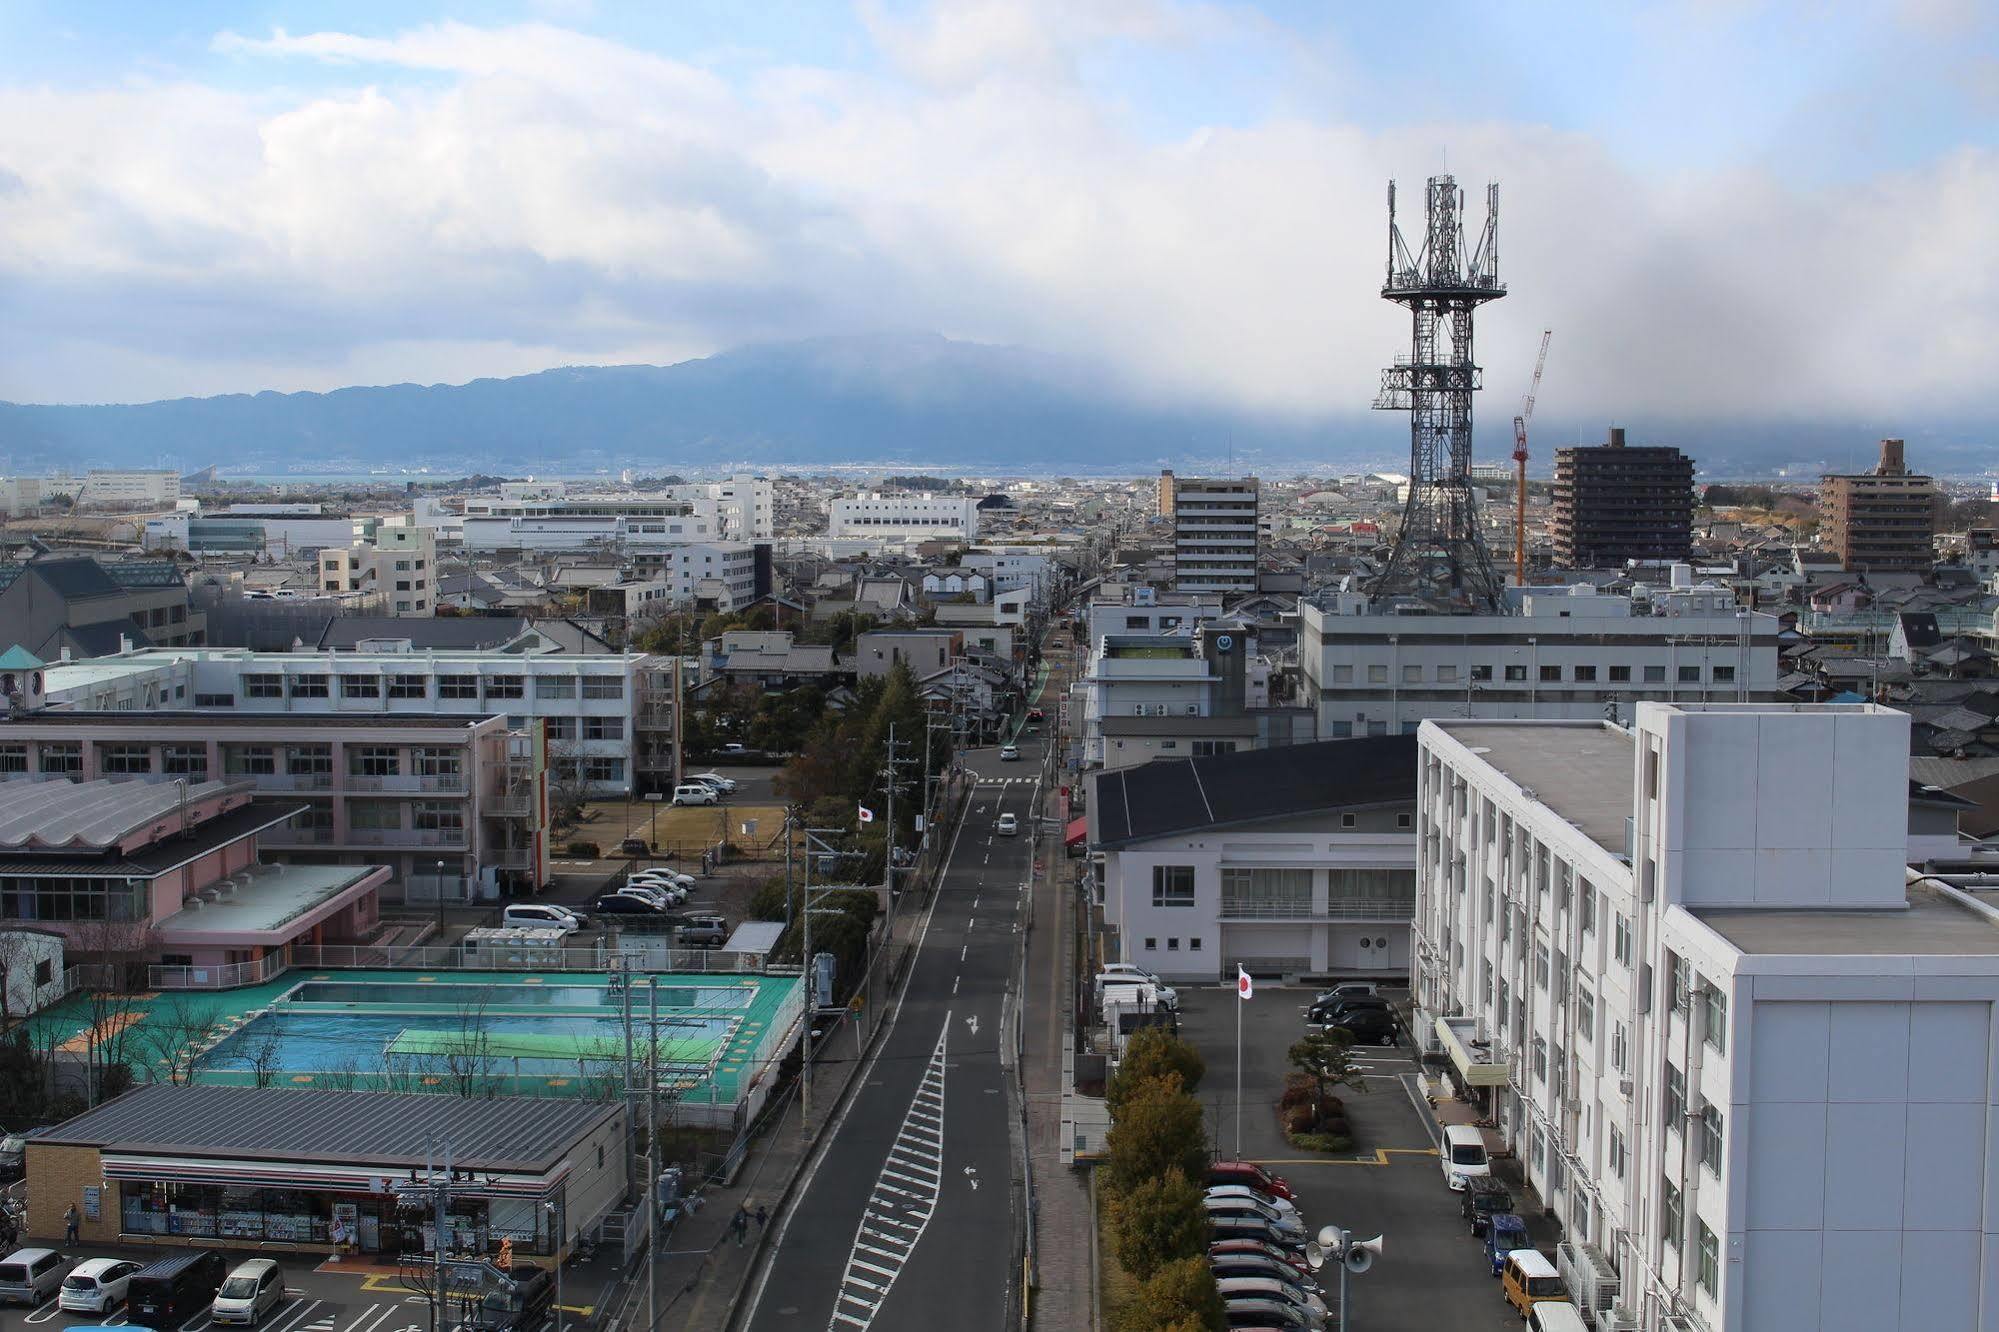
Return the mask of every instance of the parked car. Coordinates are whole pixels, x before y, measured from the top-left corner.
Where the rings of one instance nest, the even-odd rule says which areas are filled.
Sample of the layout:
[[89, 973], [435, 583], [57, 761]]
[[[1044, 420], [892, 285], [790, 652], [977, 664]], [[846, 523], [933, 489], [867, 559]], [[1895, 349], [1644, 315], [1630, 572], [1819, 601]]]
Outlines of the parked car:
[[1039, 723], [1045, 719], [1045, 714], [1043, 709], [1037, 707], [1029, 710], [1027, 714], [1027, 719], [1031, 722]]
[[1218, 1279], [1217, 1284], [1226, 1308], [1230, 1303], [1248, 1300], [1259, 1301], [1269, 1300], [1289, 1304], [1304, 1314], [1313, 1328], [1323, 1327], [1328, 1319], [1329, 1309], [1317, 1296], [1283, 1281], [1264, 1278], [1227, 1277]]
[[53, 1249], [35, 1247], [16, 1250], [0, 1261], [0, 1304], [14, 1303], [38, 1306], [58, 1291], [70, 1265], [70, 1260]]
[[1295, 1211], [1289, 1214], [1279, 1212], [1273, 1205], [1251, 1198], [1203, 1198], [1203, 1207], [1211, 1221], [1220, 1218], [1264, 1221], [1277, 1232], [1302, 1242], [1305, 1237], [1304, 1228]]
[[1258, 1256], [1267, 1257], [1289, 1265], [1301, 1274], [1309, 1275], [1309, 1269], [1302, 1255], [1281, 1245], [1255, 1239], [1241, 1238], [1211, 1241], [1207, 1252], [1211, 1260], [1236, 1256]]
[[1520, 1248], [1507, 1253], [1501, 1272], [1502, 1294], [1524, 1320], [1535, 1304], [1545, 1301], [1567, 1301], [1568, 1293], [1551, 1261], [1543, 1254], [1533, 1248]]
[[1289, 1261], [1258, 1254], [1243, 1253], [1218, 1255], [1209, 1253], [1209, 1268], [1217, 1280], [1230, 1277], [1275, 1280], [1293, 1286], [1302, 1294], [1320, 1294], [1321, 1288], [1317, 1282]]
[[1328, 1029], [1342, 1029], [1348, 1032], [1356, 1044], [1394, 1045], [1399, 1037], [1400, 1024], [1392, 1008], [1344, 1008], [1337, 1018], [1325, 1024]]
[[721, 745], [719, 752], [728, 755], [741, 755], [749, 752], [746, 746], [741, 743], [731, 742]]
[[1177, 1010], [1179, 1001], [1177, 991], [1143, 969], [1123, 964], [1114, 964], [1107, 967], [1096, 978], [1095, 987], [1100, 1000], [1108, 993], [1119, 987], [1134, 986], [1149, 986], [1157, 1003]]
[[678, 931], [678, 943], [696, 947], [719, 947], [729, 938], [730, 930], [726, 918], [718, 915], [690, 915]]
[[1296, 1202], [1295, 1194], [1288, 1182], [1253, 1162], [1236, 1160], [1218, 1160], [1209, 1166], [1206, 1182], [1208, 1186], [1231, 1184], [1245, 1185], [1268, 1197]]
[[621, 892], [600, 896], [593, 904], [593, 913], [605, 917], [655, 917], [662, 914], [661, 907], [636, 895], [629, 895]]
[[1454, 1124], [1445, 1127], [1440, 1152], [1440, 1164], [1448, 1187], [1455, 1191], [1466, 1189], [1469, 1178], [1491, 1175], [1490, 1162], [1482, 1133], [1474, 1125]]
[[283, 1273], [278, 1263], [269, 1259], [251, 1259], [240, 1264], [228, 1274], [213, 1300], [210, 1316], [211, 1323], [253, 1326], [283, 1301], [286, 1291]]
[[708, 784], [726, 793], [733, 793], [739, 788], [739, 782], [715, 772], [704, 772], [685, 776], [684, 781]]
[[628, 876], [628, 881], [659, 882], [692, 890], [699, 882], [694, 876], [661, 867], [634, 869]]
[[1210, 1244], [1248, 1240], [1269, 1245], [1296, 1254], [1305, 1248], [1305, 1237], [1297, 1232], [1284, 1230], [1260, 1217], [1245, 1215], [1217, 1215], [1211, 1212], [1208, 1217]]
[[227, 1264], [220, 1253], [212, 1249], [181, 1250], [153, 1261], [131, 1276], [128, 1287], [127, 1310], [129, 1322], [156, 1329], [174, 1329], [209, 1308], [227, 1273]]
[[1310, 1313], [1286, 1301], [1241, 1296], [1224, 1302], [1225, 1320], [1229, 1328], [1262, 1329], [1301, 1329], [1311, 1332], [1323, 1327], [1323, 1321], [1314, 1321]]
[[1303, 1219], [1294, 1201], [1264, 1194], [1259, 1190], [1248, 1185], [1229, 1183], [1220, 1185], [1210, 1185], [1204, 1191], [1204, 1198], [1211, 1201], [1247, 1200], [1269, 1208], [1303, 1228]]
[[617, 895], [636, 898], [659, 910], [663, 910], [675, 903], [674, 890], [661, 889], [652, 885], [627, 882], [617, 890]]
[[42, 1128], [34, 1128], [0, 1137], [0, 1179], [9, 1180], [21, 1178], [25, 1172], [25, 1146], [28, 1140], [46, 1131]]
[[1483, 1242], [1483, 1248], [1491, 1275], [1496, 1278], [1500, 1277], [1508, 1254], [1518, 1249], [1530, 1248], [1532, 1244], [1524, 1218], [1514, 1213], [1502, 1212], [1489, 1215]]
[[1378, 995], [1378, 987], [1376, 982], [1368, 981], [1348, 981], [1339, 983], [1315, 996], [1315, 1004], [1344, 998], [1374, 997]]
[[632, 837], [626, 837], [619, 842], [618, 853], [623, 856], [637, 858], [645, 857], [651, 855], [651, 848], [648, 842], [642, 838]]
[[706, 806], [720, 804], [720, 794], [707, 784], [697, 783], [683, 783], [675, 787], [670, 803], [675, 806]]
[[567, 908], [552, 904], [536, 903], [511, 903], [502, 912], [501, 925], [512, 927], [557, 928], [568, 934], [573, 933], [585, 926], [584, 918]]
[[1386, 1012], [1390, 1010], [1388, 1002], [1382, 997], [1345, 997], [1316, 1001], [1308, 1009], [1307, 1020], [1310, 1024], [1325, 1026], [1341, 1025], [1339, 1020], [1346, 1015], [1363, 1010], [1372, 1010]]
[[1478, 1236], [1484, 1234], [1489, 1216], [1498, 1213], [1511, 1213], [1514, 1209], [1514, 1201], [1505, 1184], [1493, 1175], [1469, 1177], [1460, 1199], [1461, 1218], [1466, 1221], [1471, 1235]]
[[1005, 744], [1000, 747], [999, 757], [1000, 761], [1015, 761], [1020, 759], [1020, 752], [1016, 744]]
[[126, 1301], [130, 1277], [141, 1269], [141, 1264], [129, 1260], [108, 1258], [89, 1258], [78, 1264], [62, 1280], [59, 1297], [59, 1307], [62, 1311], [108, 1314]]

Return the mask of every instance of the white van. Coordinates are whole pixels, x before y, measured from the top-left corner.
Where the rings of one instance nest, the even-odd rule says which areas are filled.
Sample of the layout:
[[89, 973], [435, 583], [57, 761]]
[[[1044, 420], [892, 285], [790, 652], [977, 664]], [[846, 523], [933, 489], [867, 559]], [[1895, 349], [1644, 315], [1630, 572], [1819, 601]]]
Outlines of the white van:
[[210, 1319], [215, 1324], [233, 1323], [254, 1326], [284, 1299], [286, 1290], [283, 1272], [277, 1263], [268, 1259], [252, 1259], [242, 1263], [229, 1273], [212, 1302]]
[[1466, 1186], [1466, 1179], [1477, 1176], [1487, 1176], [1491, 1173], [1489, 1157], [1481, 1131], [1475, 1126], [1457, 1124], [1445, 1126], [1440, 1154], [1441, 1165], [1448, 1188], [1461, 1192]]
[[508, 905], [503, 911], [501, 924], [508, 927], [537, 927], [558, 929], [566, 934], [573, 933], [583, 926], [576, 913], [557, 905], [541, 903], [515, 903]]
[[676, 806], [701, 805], [714, 805], [719, 803], [719, 793], [712, 787], [703, 783], [685, 783], [675, 787], [670, 803]]
[[1576, 1306], [1568, 1301], [1542, 1301], [1532, 1304], [1527, 1320], [1527, 1326], [1531, 1332], [1589, 1332], [1589, 1327]]

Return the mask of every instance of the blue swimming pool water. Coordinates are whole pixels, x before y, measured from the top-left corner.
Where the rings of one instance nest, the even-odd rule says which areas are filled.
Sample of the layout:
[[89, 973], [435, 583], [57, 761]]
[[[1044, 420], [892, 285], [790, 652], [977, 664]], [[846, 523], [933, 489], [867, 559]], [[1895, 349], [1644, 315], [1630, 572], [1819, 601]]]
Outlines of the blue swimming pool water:
[[[417, 1005], [433, 1011], [438, 1004], [457, 1008], [520, 1009], [615, 1009], [622, 1003], [615, 989], [604, 984], [555, 984], [370, 981], [304, 981], [282, 997], [285, 1004], [314, 1004]], [[662, 986], [658, 992], [659, 1007], [717, 1012], [744, 1008], [753, 1001], [756, 991], [752, 986]], [[634, 1013], [645, 1011], [652, 1000], [649, 988], [635, 986], [632, 997]]]

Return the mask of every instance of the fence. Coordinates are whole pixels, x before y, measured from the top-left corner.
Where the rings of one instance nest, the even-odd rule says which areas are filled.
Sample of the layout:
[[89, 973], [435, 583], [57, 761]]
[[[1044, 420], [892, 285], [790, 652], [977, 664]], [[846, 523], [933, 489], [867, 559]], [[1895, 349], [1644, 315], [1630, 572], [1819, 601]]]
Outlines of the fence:
[[649, 939], [635, 939], [623, 946], [612, 936], [592, 946], [539, 949], [517, 954], [507, 950], [489, 952], [460, 945], [294, 945], [285, 950], [291, 967], [318, 969], [381, 969], [543, 971], [603, 971], [623, 951], [641, 955], [647, 967], [675, 972], [761, 974], [766, 970], [764, 954], [713, 949], [681, 949], [651, 946]]
[[281, 954], [272, 954], [254, 961], [210, 966], [157, 965], [149, 967], [149, 986], [155, 990], [226, 989], [258, 984], [282, 974], [288, 967]]

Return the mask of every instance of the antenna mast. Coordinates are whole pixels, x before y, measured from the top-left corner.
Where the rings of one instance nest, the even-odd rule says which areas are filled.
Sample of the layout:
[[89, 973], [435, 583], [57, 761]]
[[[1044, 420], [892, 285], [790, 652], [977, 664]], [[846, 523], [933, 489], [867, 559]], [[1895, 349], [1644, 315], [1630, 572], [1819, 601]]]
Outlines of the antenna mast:
[[1525, 513], [1527, 489], [1526, 466], [1529, 457], [1527, 445], [1527, 425], [1533, 413], [1553, 330], [1544, 330], [1529, 390], [1524, 400], [1522, 412], [1514, 418], [1516, 481], [1515, 565], [1516, 586], [1526, 587]]

